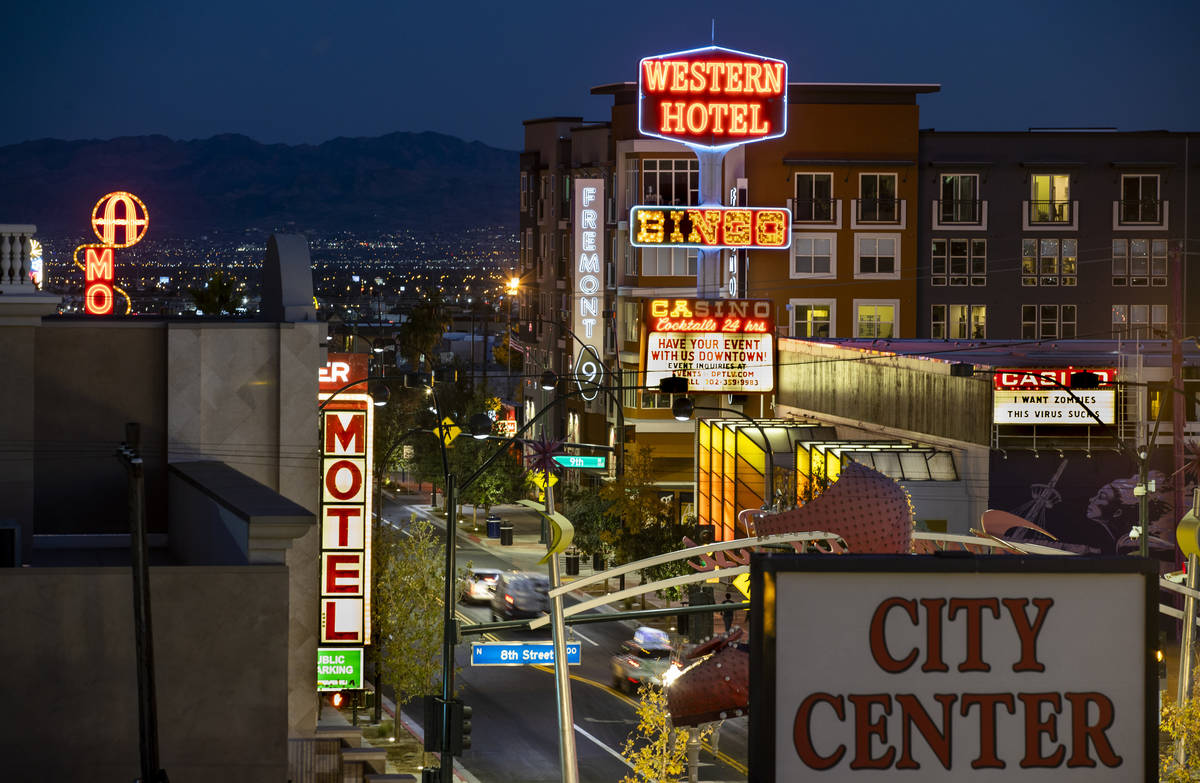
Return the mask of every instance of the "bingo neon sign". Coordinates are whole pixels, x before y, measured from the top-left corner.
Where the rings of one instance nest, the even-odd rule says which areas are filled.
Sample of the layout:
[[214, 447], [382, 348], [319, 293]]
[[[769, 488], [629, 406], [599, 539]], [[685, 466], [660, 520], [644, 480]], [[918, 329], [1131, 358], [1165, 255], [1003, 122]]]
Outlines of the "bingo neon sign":
[[791, 241], [791, 213], [787, 208], [703, 207], [676, 209], [653, 206], [636, 206], [631, 209], [631, 225], [636, 226], [636, 232], [632, 233], [631, 244], [637, 247], [663, 247], [713, 249], [726, 248], [749, 249], [788, 249]]
[[787, 64], [783, 61], [713, 46], [705, 48], [644, 58], [639, 64], [639, 129], [642, 134], [699, 147], [718, 149], [782, 136], [786, 131]]
[[329, 360], [319, 373], [319, 399], [326, 404], [320, 412], [321, 433], [320, 600], [320, 644], [365, 645], [371, 641], [370, 586], [372, 490], [373, 401], [366, 392], [365, 383], [349, 385], [352, 380], [367, 378], [366, 354], [330, 354]]
[[[120, 293], [126, 301], [125, 314], [131, 312], [131, 300], [127, 293], [115, 284], [114, 250], [133, 246], [143, 239], [148, 228], [148, 211], [144, 203], [134, 194], [122, 190], [106, 194], [94, 206], [91, 218], [92, 229], [101, 242], [81, 245], [74, 250], [73, 261], [85, 274], [84, 305], [86, 313], [94, 315], [105, 315], [113, 313], [115, 293]], [[84, 251], [84, 262], [79, 261], [80, 251]]]

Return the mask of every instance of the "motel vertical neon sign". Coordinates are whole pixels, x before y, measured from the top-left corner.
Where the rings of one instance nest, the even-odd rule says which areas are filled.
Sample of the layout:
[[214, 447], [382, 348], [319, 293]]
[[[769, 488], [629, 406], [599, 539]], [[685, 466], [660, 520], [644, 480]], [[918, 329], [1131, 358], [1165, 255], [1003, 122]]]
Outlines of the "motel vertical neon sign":
[[[319, 399], [326, 404], [320, 411], [321, 437], [320, 479], [321, 490], [320, 618], [321, 622], [320, 643], [324, 645], [356, 646], [369, 644], [371, 639], [370, 588], [372, 490], [373, 482], [373, 401], [366, 392], [367, 363], [365, 354], [331, 354], [319, 377]], [[351, 384], [358, 379], [364, 379], [361, 384]]]

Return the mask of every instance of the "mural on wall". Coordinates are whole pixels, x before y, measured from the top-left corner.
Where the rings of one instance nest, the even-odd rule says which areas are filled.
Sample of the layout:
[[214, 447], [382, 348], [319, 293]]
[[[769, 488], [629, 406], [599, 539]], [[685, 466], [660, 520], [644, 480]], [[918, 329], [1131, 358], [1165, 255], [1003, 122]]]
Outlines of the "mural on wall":
[[[1110, 450], [1094, 452], [1090, 458], [1085, 453], [1044, 451], [1036, 458], [1029, 452], [992, 452], [989, 507], [1013, 513], [1055, 536], [1057, 544], [1032, 529], [1013, 528], [1004, 537], [1017, 542], [1024, 540], [1063, 548], [1081, 554], [1127, 554], [1140, 548], [1137, 539], [1130, 536], [1130, 529], [1139, 522], [1139, 504], [1133, 490], [1138, 482], [1136, 462], [1130, 457]], [[1186, 508], [1176, 513], [1172, 506], [1171, 448], [1159, 447], [1150, 452], [1149, 477], [1156, 489], [1149, 494], [1148, 517], [1151, 556], [1171, 561], [1175, 551], [1174, 526]], [[1189, 471], [1182, 477], [1187, 483], [1186, 497], [1190, 498], [1195, 479]]]

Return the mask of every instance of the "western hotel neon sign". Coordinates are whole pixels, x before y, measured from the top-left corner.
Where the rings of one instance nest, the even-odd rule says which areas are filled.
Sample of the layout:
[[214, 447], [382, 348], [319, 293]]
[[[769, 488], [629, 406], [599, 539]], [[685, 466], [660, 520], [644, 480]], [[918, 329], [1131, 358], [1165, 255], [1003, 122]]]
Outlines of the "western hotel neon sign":
[[372, 486], [373, 403], [363, 383], [345, 388], [352, 380], [367, 378], [366, 354], [330, 354], [329, 360], [319, 375], [319, 399], [328, 402], [321, 412], [321, 522], [320, 590], [321, 644], [348, 645], [369, 645], [371, 636], [370, 589]]
[[703, 147], [718, 148], [782, 136], [786, 130], [787, 65], [782, 61], [718, 47], [706, 48], [644, 58], [639, 66], [639, 129], [643, 134]]

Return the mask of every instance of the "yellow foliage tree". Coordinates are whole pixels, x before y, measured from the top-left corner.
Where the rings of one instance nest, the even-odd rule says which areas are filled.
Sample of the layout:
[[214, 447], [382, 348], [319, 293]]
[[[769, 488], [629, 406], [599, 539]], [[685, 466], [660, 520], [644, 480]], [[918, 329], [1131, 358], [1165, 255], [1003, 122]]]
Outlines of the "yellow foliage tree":
[[[1172, 741], [1171, 746], [1161, 748], [1159, 761], [1160, 781], [1167, 783], [1188, 783], [1196, 780], [1200, 771], [1200, 700], [1194, 697], [1184, 701], [1182, 705], [1167, 702], [1162, 711], [1160, 730], [1168, 735]], [[1177, 762], [1175, 752], [1181, 742], [1183, 747], [1185, 760], [1183, 764]]]
[[697, 733], [697, 741], [701, 742], [712, 733], [712, 727], [694, 728], [672, 728], [664, 689], [645, 682], [638, 690], [639, 701], [637, 707], [638, 724], [634, 732], [625, 740], [622, 755], [635, 771], [633, 776], [626, 775], [619, 783], [667, 783], [676, 781], [687, 772], [687, 747], [693, 733]]

